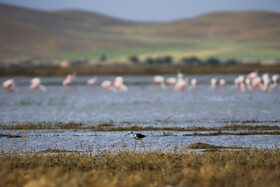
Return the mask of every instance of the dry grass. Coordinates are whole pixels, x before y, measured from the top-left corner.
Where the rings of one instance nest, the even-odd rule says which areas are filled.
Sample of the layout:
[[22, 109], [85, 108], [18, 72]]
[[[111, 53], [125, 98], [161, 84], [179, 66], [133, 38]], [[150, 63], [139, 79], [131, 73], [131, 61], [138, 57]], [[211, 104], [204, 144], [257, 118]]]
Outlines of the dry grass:
[[268, 150], [246, 150], [198, 153], [193, 152], [187, 153], [182, 151], [174, 152], [167, 152], [153, 151], [141, 153], [122, 152], [118, 153], [113, 153], [105, 152], [100, 155], [94, 155], [73, 153], [69, 154], [64, 153], [52, 154], [45, 154], [33, 153], [22, 155], [3, 153], [0, 156], [0, 186], [164, 186], [168, 185], [175, 186], [279, 186], [280, 180], [280, 149]]
[[241, 136], [252, 135], [280, 135], [280, 132], [278, 131], [269, 131], [271, 132], [265, 131], [254, 131], [238, 132], [225, 132], [217, 131], [217, 132], [201, 133], [184, 134], [183, 136], [212, 136], [229, 135], [237, 135]]
[[206, 149], [202, 152], [213, 152], [217, 151], [232, 150], [246, 149], [245, 147], [237, 146], [231, 145], [233, 146], [220, 146], [208, 144], [206, 143], [197, 142], [192, 144], [186, 147], [189, 149]]

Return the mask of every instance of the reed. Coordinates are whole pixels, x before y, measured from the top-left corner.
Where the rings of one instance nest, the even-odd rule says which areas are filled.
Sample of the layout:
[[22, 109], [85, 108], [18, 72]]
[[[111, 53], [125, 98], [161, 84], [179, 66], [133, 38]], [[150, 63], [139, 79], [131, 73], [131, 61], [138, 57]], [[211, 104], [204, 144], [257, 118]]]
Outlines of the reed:
[[182, 150], [184, 149], [171, 152], [151, 151], [139, 153], [135, 153], [126, 151], [113, 153], [108, 150], [99, 154], [79, 153], [67, 153], [63, 152], [55, 153], [27, 153], [23, 155], [2, 152], [0, 155], [0, 186], [168, 186], [166, 185], [175, 186], [279, 186], [280, 180], [280, 151], [277, 147], [276, 149], [247, 149], [236, 151], [208, 152], [203, 153], [189, 152]]

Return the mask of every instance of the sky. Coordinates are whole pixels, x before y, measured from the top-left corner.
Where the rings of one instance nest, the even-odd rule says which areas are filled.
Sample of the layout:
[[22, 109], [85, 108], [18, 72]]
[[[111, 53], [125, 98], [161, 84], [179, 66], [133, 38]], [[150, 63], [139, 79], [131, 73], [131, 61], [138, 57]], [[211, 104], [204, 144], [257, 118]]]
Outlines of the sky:
[[232, 10], [236, 11], [249, 10], [262, 10], [278, 12], [280, 13], [280, 0], [0, 0], [0, 3], [22, 6], [35, 9], [46, 10], [69, 9], [79, 9], [97, 12], [116, 17], [128, 20], [141, 21], [170, 21], [178, 19], [194, 17], [205, 13], [219, 11], [228, 11]]

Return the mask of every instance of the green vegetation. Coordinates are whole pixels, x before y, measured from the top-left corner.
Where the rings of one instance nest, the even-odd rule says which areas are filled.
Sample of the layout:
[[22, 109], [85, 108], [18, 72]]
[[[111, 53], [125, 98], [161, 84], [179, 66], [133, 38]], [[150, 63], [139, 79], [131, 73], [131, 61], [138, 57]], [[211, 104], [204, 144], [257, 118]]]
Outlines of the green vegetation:
[[[7, 153], [0, 153], [0, 186], [103, 186], [165, 186], [169, 185], [174, 186], [270, 186], [274, 187], [279, 186], [280, 180], [280, 153], [279, 149], [271, 150], [267, 149], [260, 150], [256, 149], [245, 149], [230, 151], [208, 151], [203, 153], [189, 152], [184, 149], [172, 152], [150, 151], [141, 153], [123, 152], [111, 153], [110, 151], [106, 151], [99, 154], [79, 153], [67, 153], [63, 151], [59, 151], [55, 153], [29, 153], [22, 155]], [[212, 147], [210, 144], [205, 147]]]
[[[213, 57], [217, 58], [223, 61], [227, 61], [233, 59], [237, 60], [248, 59], [255, 61], [266, 59], [280, 59], [279, 51], [280, 47], [279, 42], [261, 41], [263, 42], [241, 41], [220, 41], [216, 40], [196, 39], [182, 39], [178, 42], [178, 38], [161, 38], [153, 37], [153, 39], [146, 36], [147, 40], [146, 43], [151, 43], [156, 42], [158, 46], [154, 47], [147, 47], [143, 48], [141, 47], [119, 48], [105, 48], [97, 50], [84, 52], [83, 51], [77, 52], [73, 52], [59, 55], [59, 58], [64, 59], [78, 59], [82, 57], [86, 57], [92, 60], [99, 60], [101, 53], [106, 53], [107, 57], [110, 62], [117, 62], [121, 61], [128, 62], [128, 57], [133, 55], [137, 55], [141, 61], [145, 61], [145, 59], [150, 58], [158, 58], [162, 56], [168, 56], [173, 57], [174, 61], [178, 61], [183, 58], [187, 58], [195, 56], [203, 60]], [[128, 39], [132, 40], [141, 41], [141, 37], [131, 37]]]

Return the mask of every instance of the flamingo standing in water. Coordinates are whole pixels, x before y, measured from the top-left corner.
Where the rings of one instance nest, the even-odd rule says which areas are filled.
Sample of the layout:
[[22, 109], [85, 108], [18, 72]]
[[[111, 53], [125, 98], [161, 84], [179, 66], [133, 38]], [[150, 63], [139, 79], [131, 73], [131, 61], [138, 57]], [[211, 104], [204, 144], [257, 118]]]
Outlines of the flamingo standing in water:
[[74, 73], [72, 74], [68, 74], [66, 78], [64, 80], [62, 84], [64, 85], [62, 86], [68, 86], [66, 87], [71, 88], [73, 86], [73, 82], [76, 78], [76, 74]]
[[33, 80], [32, 78], [30, 82], [31, 86], [30, 84], [30, 89], [35, 92], [36, 92], [40, 89], [44, 92], [48, 91], [47, 90], [47, 89], [43, 84], [42, 86], [40, 78], [33, 78]]
[[175, 85], [175, 89], [173, 90], [183, 92], [185, 88], [186, 82], [183, 77], [184, 75], [182, 73], [178, 73], [177, 76], [177, 80]]
[[[197, 79], [193, 78], [192, 80], [191, 78], [191, 86], [189, 87], [189, 91], [190, 91], [196, 88], [197, 83]], [[188, 84], [188, 80], [186, 79], [185, 83], [186, 81], [186, 86]]]
[[158, 89], [159, 90], [167, 88], [166, 87], [164, 82], [164, 78], [165, 77], [161, 76], [158, 75], [153, 78], [153, 83], [157, 85], [157, 84], [161, 85], [157, 87]]
[[247, 87], [247, 88], [249, 91], [256, 90], [256, 88], [259, 86], [258, 83], [259, 85], [258, 80], [259, 82], [258, 77], [258, 73], [256, 72], [252, 72], [248, 74], [247, 75], [245, 81], [245, 83]]
[[250, 78], [246, 78], [245, 80], [245, 84], [247, 88], [247, 90], [252, 91], [252, 87], [251, 82], [252, 82]]
[[273, 76], [272, 74], [272, 79], [273, 83], [272, 88], [276, 88], [274, 89], [278, 90], [278, 85], [279, 75], [275, 74]]
[[253, 79], [257, 77], [258, 77], [258, 73], [256, 72], [252, 72], [248, 74], [247, 77], [248, 78], [252, 80]]
[[104, 80], [101, 84], [101, 88], [102, 86], [105, 90], [107, 92], [112, 89], [112, 85], [111, 81], [107, 80], [105, 82]]
[[170, 91], [174, 90], [174, 86], [176, 83], [177, 79], [175, 77], [171, 77], [166, 80], [166, 85], [168, 85], [169, 89], [170, 90], [172, 90]]
[[5, 81], [4, 81], [2, 85], [7, 91], [11, 93], [12, 92], [13, 92], [16, 86], [14, 80], [13, 79], [9, 79]]
[[217, 80], [216, 78], [212, 78], [210, 81], [211, 87], [211, 89], [216, 90]]
[[116, 89], [118, 91], [123, 92], [127, 92], [128, 90], [126, 85], [124, 84], [123, 77], [119, 76], [120, 77], [116, 77], [114, 81], [113, 85]]
[[246, 88], [244, 82], [245, 79], [243, 75], [241, 75], [237, 78], [238, 86], [238, 87], [241, 92], [245, 92], [246, 90]]
[[271, 82], [268, 74], [266, 73], [262, 75], [262, 78], [263, 84], [261, 84], [260, 89], [261, 91], [266, 92], [270, 92], [271, 90], [270, 86], [270, 82]]
[[226, 82], [225, 79], [220, 79], [219, 81], [219, 85], [223, 88], [227, 87], [226, 86]]
[[87, 84], [93, 87], [97, 81], [98, 78], [96, 76], [92, 78], [90, 78], [87, 82]]

